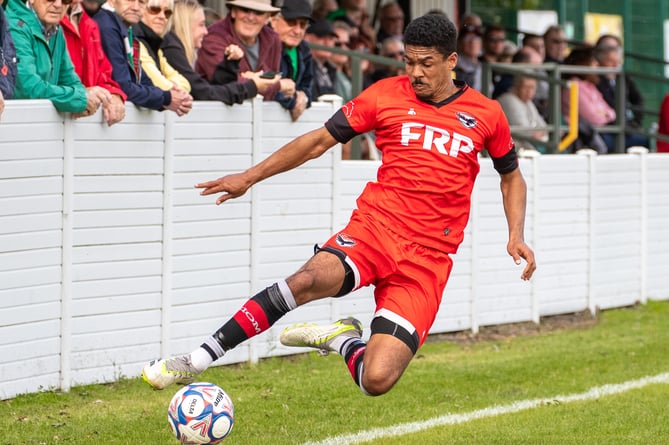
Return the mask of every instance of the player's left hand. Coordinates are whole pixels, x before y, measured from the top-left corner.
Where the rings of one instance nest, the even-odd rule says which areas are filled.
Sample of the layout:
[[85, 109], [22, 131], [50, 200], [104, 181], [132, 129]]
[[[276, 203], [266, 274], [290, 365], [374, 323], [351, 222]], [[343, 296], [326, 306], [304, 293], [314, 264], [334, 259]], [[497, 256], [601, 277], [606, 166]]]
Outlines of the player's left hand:
[[517, 242], [513, 241], [509, 241], [507, 248], [509, 254], [517, 265], [521, 265], [521, 258], [525, 260], [527, 264], [521, 275], [521, 280], [529, 280], [536, 269], [536, 263], [534, 253], [532, 249], [528, 245], [521, 241]]
[[229, 199], [236, 198], [244, 194], [252, 184], [252, 183], [248, 181], [243, 173], [237, 173], [224, 176], [215, 180], [197, 184], [194, 187], [202, 189], [200, 193], [203, 196], [219, 193], [224, 193], [215, 201], [218, 206]]

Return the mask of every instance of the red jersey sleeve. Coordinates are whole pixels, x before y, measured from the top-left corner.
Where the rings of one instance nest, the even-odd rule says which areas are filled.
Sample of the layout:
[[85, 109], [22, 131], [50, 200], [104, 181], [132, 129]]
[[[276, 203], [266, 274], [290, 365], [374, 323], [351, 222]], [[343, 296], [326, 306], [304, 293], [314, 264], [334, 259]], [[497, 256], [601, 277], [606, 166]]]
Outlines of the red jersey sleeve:
[[501, 174], [509, 173], [518, 167], [518, 161], [514, 142], [511, 136], [508, 121], [501, 107], [497, 101], [491, 101], [494, 115], [493, 120], [496, 124], [494, 130], [486, 142], [486, 148], [492, 158], [495, 169]]
[[344, 144], [355, 136], [375, 129], [377, 124], [377, 108], [378, 86], [373, 84], [359, 94], [359, 95], [343, 105], [341, 109], [337, 111], [325, 125], [328, 130], [337, 141]]

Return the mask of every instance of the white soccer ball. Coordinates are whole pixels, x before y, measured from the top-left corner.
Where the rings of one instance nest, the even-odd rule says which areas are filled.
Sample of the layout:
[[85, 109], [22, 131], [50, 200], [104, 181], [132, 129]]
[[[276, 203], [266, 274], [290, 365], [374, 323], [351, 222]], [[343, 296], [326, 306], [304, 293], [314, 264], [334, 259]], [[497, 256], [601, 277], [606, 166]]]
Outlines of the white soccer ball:
[[216, 385], [205, 382], [197, 382], [183, 387], [173, 396], [168, 409], [168, 421], [176, 438], [183, 444], [217, 444], [227, 437], [233, 428], [234, 420], [234, 409], [233, 402], [225, 391]]

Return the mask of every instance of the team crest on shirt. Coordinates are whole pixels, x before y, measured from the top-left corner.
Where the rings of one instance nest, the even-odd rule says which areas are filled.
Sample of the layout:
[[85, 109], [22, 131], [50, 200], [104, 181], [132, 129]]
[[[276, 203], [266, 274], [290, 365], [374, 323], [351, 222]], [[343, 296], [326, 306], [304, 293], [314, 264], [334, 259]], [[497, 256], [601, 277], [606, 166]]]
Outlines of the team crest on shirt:
[[337, 244], [343, 247], [353, 247], [356, 243], [356, 242], [351, 236], [347, 234], [342, 232], [342, 233], [337, 234], [336, 239], [335, 239]]
[[343, 108], [344, 113], [348, 119], [349, 118], [350, 118], [353, 112], [355, 105], [353, 101], [350, 101], [344, 105]]
[[467, 113], [463, 112], [457, 112], [456, 115], [461, 124], [466, 128], [472, 128], [476, 126], [477, 124], [477, 119]]

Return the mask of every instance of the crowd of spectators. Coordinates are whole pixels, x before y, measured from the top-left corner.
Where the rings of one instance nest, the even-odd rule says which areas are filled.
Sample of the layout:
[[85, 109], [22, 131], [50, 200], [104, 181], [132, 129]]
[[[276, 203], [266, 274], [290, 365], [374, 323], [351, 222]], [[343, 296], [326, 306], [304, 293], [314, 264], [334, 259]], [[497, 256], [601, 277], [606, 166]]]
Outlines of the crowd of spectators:
[[[227, 14], [221, 16], [205, 6], [204, 0], [5, 0], [0, 15], [0, 114], [6, 99], [49, 99], [58, 111], [70, 112], [74, 118], [93, 115], [101, 108], [106, 123], [111, 126], [125, 118], [126, 102], [156, 111], [171, 111], [181, 116], [189, 112], [194, 100], [217, 100], [229, 105], [240, 103], [259, 94], [266, 100], [279, 102], [295, 121], [321, 95], [336, 94], [347, 100], [352, 98], [351, 63], [348, 55], [309, 48], [308, 41], [332, 47], [381, 54], [397, 60], [403, 59], [402, 34], [405, 26], [404, 11], [397, 2], [387, 2], [378, 8], [378, 25], [372, 24], [365, 0], [287, 0], [274, 3], [270, 0], [227, 0]], [[400, 72], [394, 68], [387, 69], [365, 62], [365, 84]]]
[[[277, 101], [295, 121], [321, 96], [335, 94], [347, 101], [353, 97], [351, 61], [347, 54], [310, 47], [308, 43], [375, 54], [401, 62], [405, 56], [402, 36], [406, 22], [404, 9], [393, 0], [382, 2], [371, 17], [366, 0], [227, 0], [225, 16], [206, 7], [203, 0], [5, 0], [0, 12], [0, 117], [6, 99], [44, 98], [51, 100], [58, 111], [71, 112], [74, 118], [95, 114], [99, 108], [108, 126], [124, 119], [126, 101], [147, 109], [171, 111], [181, 116], [189, 112], [195, 100], [214, 100], [233, 106], [259, 94], [267, 101]], [[532, 68], [533, 76], [493, 71], [488, 86], [481, 83], [484, 63], [557, 64], [621, 67], [622, 44], [618, 36], [604, 35], [593, 45], [572, 45], [561, 26], [549, 26], [543, 34], [524, 34], [520, 42], [511, 42], [503, 25], [485, 24], [476, 13], [460, 17], [456, 78], [500, 101], [512, 126], [545, 128], [547, 122], [568, 123], [569, 95], [562, 92], [562, 116], [551, 117], [548, 104], [549, 86], [543, 67]], [[611, 133], [598, 134], [597, 127], [616, 124], [616, 75], [570, 75], [567, 79], [579, 85], [579, 145], [603, 144], [595, 147], [601, 152], [615, 152], [615, 136]], [[642, 128], [643, 98], [629, 76], [624, 76], [627, 94], [625, 116], [626, 129]], [[403, 74], [402, 68], [362, 61], [364, 88], [383, 78]], [[518, 146], [535, 148], [536, 142], [548, 139], [545, 129], [526, 130], [527, 139]], [[625, 146], [649, 144], [647, 137], [629, 131], [625, 133]], [[669, 129], [669, 103], [667, 99], [667, 125]], [[445, 14], [437, 9], [428, 13]]]
[[[556, 65], [577, 65], [586, 69], [600, 67], [621, 69], [623, 50], [621, 38], [605, 33], [595, 43], [571, 42], [567, 39], [564, 29], [558, 25], [549, 26], [542, 35], [534, 34], [523, 34], [520, 48], [515, 48], [515, 43], [508, 40], [504, 27], [497, 25], [484, 25], [477, 15], [462, 16], [458, 42], [458, 64], [456, 68], [456, 77], [500, 102], [511, 125], [528, 128], [518, 132], [517, 145], [522, 148], [545, 148], [536, 146], [536, 142], [548, 140], [545, 128], [540, 131], [531, 129], [538, 126], [546, 127], [548, 121], [558, 125], [569, 123], [570, 98], [568, 88], [562, 88], [560, 105], [561, 115], [552, 117], [549, 104], [550, 85], [547, 70]], [[583, 147], [593, 148], [600, 153], [617, 152], [616, 132], [601, 127], [618, 125], [619, 120], [616, 115], [616, 80], [623, 79], [625, 83], [625, 93], [624, 146], [650, 146], [649, 138], [642, 134], [644, 100], [633, 80], [629, 76], [616, 73], [601, 74], [590, 72], [563, 75], [563, 80], [576, 84], [579, 92], [578, 111], [578, 139], [571, 145], [571, 150]], [[502, 63], [523, 64], [516, 74], [492, 72], [490, 85], [481, 84], [484, 63]], [[660, 122], [660, 133], [664, 127], [669, 134], [669, 97], [666, 102], [666, 123]], [[658, 144], [658, 148], [664, 149], [664, 144]], [[535, 68], [530, 65], [543, 65]]]

